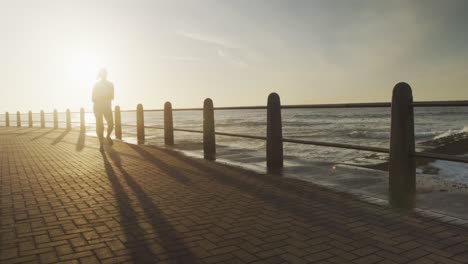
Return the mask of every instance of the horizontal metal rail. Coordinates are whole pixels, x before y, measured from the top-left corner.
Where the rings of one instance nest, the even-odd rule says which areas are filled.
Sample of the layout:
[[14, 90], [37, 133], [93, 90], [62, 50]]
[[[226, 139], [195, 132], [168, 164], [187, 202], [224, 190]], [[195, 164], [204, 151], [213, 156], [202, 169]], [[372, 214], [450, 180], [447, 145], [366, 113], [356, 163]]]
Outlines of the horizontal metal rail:
[[202, 133], [204, 132], [199, 130], [183, 129], [175, 128], [172, 130], [176, 131], [185, 132], [198, 133]]
[[153, 129], [162, 129], [163, 131], [164, 127], [158, 126], [144, 126], [144, 128]]
[[[326, 104], [312, 104], [290, 105], [282, 105], [281, 108], [284, 109], [301, 109], [324, 108], [370, 108], [391, 107], [391, 102], [375, 102], [373, 103], [348, 103]], [[449, 101], [426, 101], [414, 102], [413, 105], [415, 107], [445, 107], [468, 106], [468, 100], [453, 100]], [[230, 107], [214, 107], [214, 110], [257, 110], [266, 109], [266, 106], [234, 106]], [[204, 108], [197, 107], [195, 108], [177, 108], [171, 109], [174, 111], [200, 111]], [[160, 112], [164, 111], [164, 109], [148, 109], [144, 112]], [[133, 110], [121, 110], [121, 112], [134, 112], [137, 110]], [[45, 112], [44, 115], [49, 115], [54, 114], [54, 112]], [[87, 111], [85, 114], [93, 114], [94, 112]], [[72, 114], [80, 114], [80, 112], [69, 112]], [[10, 113], [11, 116], [16, 115], [15, 111]], [[56, 112], [59, 114], [64, 114], [67, 112]], [[20, 115], [27, 115], [28, 113], [24, 112]], [[4, 116], [6, 113], [0, 113], [0, 116]], [[40, 112], [38, 113], [34, 112], [33, 115], [41, 114]]]
[[[311, 145], [329, 147], [358, 150], [363, 151], [369, 151], [373, 152], [389, 154], [389, 149], [385, 148], [377, 147], [363, 146], [341, 143], [336, 143], [316, 141], [304, 140], [297, 139], [283, 138], [282, 141], [286, 143], [291, 143]], [[454, 156], [441, 154], [422, 152], [414, 152], [413, 157], [436, 159], [441, 160], [451, 161], [455, 162], [468, 163], [468, 158]], [[243, 134], [239, 134], [220, 132], [215, 132], [216, 135], [236, 137], [243, 138], [263, 140], [267, 140], [267, 138], [263, 136], [255, 136]], [[204, 132], [199, 130], [183, 129], [178, 129], [174, 128], [174, 131], [190, 132], [195, 133], [202, 133]], [[150, 128], [156, 128], [155, 126]]]
[[[120, 110], [121, 113], [128, 112], [136, 112], [136, 108], [135, 110]], [[156, 111], [154, 110], [144, 110], [145, 112], [148, 111]], [[114, 110], [113, 112], [115, 112]]]
[[[282, 105], [281, 108], [284, 109], [312, 109], [316, 108], [320, 109], [333, 108], [378, 108], [391, 107], [391, 102], [376, 102], [374, 103], [349, 103], [327, 104], [315, 104], [293, 105]], [[464, 106], [468, 106], [468, 101], [423, 101], [419, 102], [414, 102], [413, 105], [415, 107], [447, 107]], [[235, 106], [231, 107], [214, 107], [214, 110], [258, 110], [267, 109], [267, 106]], [[202, 111], [204, 108], [174, 108], [173, 111]], [[143, 111], [147, 112], [160, 112], [165, 111], [162, 109], [149, 109]], [[134, 112], [137, 110], [123, 110], [120, 112]]]
[[[338, 143], [334, 143], [314, 141], [303, 140], [283, 138], [282, 140], [283, 142], [301, 144], [321, 146], [341, 148], [359, 150], [376, 152], [383, 153], [389, 153], [389, 149], [376, 147], [363, 146], [347, 144]], [[267, 137], [263, 136], [256, 136], [243, 134], [239, 134], [220, 132], [215, 132], [216, 135], [244, 138], [263, 140], [267, 140]], [[182, 129], [178, 129], [174, 128], [174, 131], [178, 131], [198, 133], [203, 133], [203, 131], [198, 130]]]
[[466, 101], [427, 101], [415, 102], [414, 101], [413, 106], [418, 107], [445, 107], [468, 106], [468, 101], [464, 100]]
[[377, 147], [362, 146], [349, 144], [339, 143], [322, 142], [318, 141], [303, 140], [295, 139], [283, 138], [282, 140], [283, 142], [301, 144], [312, 145], [330, 147], [359, 150], [375, 152], [382, 153], [389, 153], [389, 149]]
[[280, 107], [283, 109], [301, 109], [322, 108], [371, 108], [386, 107], [390, 107], [392, 103], [386, 102], [379, 102], [377, 103], [354, 103], [332, 104], [317, 104], [295, 105], [284, 105]]
[[257, 136], [242, 134], [237, 134], [221, 132], [215, 132], [216, 135], [226, 136], [235, 137], [243, 138], [254, 139], [263, 140], [267, 140], [267, 138], [263, 136]]
[[427, 152], [416, 152], [412, 155], [415, 157], [442, 160], [455, 162], [468, 163], [468, 158], [464, 157], [455, 156], [451, 155], [440, 154]]

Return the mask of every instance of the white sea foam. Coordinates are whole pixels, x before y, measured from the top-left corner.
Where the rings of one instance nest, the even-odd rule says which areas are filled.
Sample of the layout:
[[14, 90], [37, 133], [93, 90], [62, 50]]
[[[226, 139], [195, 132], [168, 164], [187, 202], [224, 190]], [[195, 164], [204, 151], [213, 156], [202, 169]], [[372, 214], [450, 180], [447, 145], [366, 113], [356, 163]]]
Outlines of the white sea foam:
[[457, 134], [461, 133], [468, 132], [468, 126], [465, 126], [461, 129], [450, 129], [442, 133], [441, 133], [434, 137], [434, 139], [438, 139], [446, 137]]
[[[357, 130], [349, 133], [348, 136], [354, 138], [358, 138], [367, 139], [365, 138], [374, 139], [389, 139], [390, 137], [390, 132], [384, 131], [386, 132], [380, 131], [373, 131]], [[420, 131], [415, 133], [415, 137], [417, 140], [420, 139], [434, 138], [435, 139], [440, 138], [461, 132], [463, 130], [450, 130], [448, 131], [443, 132], [437, 131]]]

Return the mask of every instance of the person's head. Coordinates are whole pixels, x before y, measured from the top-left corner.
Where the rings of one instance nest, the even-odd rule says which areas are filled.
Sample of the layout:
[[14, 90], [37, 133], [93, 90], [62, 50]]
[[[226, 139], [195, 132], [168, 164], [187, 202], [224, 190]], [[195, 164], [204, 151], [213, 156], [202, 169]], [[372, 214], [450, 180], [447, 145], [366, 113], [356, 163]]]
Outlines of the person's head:
[[100, 80], [106, 80], [107, 78], [107, 70], [104, 68], [100, 69], [100, 70], [97, 77]]

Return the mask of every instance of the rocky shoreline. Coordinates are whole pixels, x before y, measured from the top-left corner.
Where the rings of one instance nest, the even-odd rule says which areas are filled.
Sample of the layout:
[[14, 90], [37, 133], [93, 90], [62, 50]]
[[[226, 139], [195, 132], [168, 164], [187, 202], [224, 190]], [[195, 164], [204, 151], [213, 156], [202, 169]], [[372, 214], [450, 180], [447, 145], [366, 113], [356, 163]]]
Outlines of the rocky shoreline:
[[[436, 139], [425, 141], [420, 143], [416, 145], [417, 150], [440, 154], [453, 155], [463, 155], [468, 153], [468, 132], [463, 132]], [[432, 159], [422, 158], [416, 158], [416, 167], [421, 169], [424, 174], [438, 174], [438, 169], [429, 165], [436, 160]], [[382, 162], [373, 164], [360, 164], [355, 166], [384, 171], [388, 171], [389, 161]]]

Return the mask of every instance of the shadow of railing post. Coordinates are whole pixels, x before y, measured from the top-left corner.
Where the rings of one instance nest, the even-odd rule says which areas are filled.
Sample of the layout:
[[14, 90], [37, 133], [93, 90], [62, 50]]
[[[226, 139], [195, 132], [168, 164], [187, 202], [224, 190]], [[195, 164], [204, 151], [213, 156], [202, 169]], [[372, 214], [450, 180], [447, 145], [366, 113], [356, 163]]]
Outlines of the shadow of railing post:
[[173, 120], [172, 105], [169, 101], [164, 104], [164, 139], [165, 145], [174, 145], [174, 139]]
[[72, 129], [71, 122], [71, 113], [69, 109], [67, 109], [66, 112], [66, 128], [67, 130], [71, 130]]
[[53, 113], [53, 119], [54, 129], [58, 129], [58, 113], [56, 109], [55, 109]]
[[41, 110], [40, 114], [40, 118], [41, 128], [45, 128], [45, 114], [43, 110]]
[[76, 150], [79, 151], [83, 150], [85, 146], [86, 134], [86, 128], [85, 117], [85, 113], [84, 108], [80, 108], [80, 130], [78, 139], [76, 145]]
[[391, 125], [390, 148], [389, 177], [389, 200], [392, 206], [407, 208], [412, 207], [414, 200], [416, 182], [415, 181], [415, 163], [413, 155], [415, 151], [414, 124], [413, 99], [411, 87], [405, 83], [398, 83], [393, 90], [391, 109]]
[[273, 173], [280, 172], [283, 167], [283, 151], [282, 130], [281, 109], [280, 96], [276, 93], [272, 93], [268, 96], [267, 115], [267, 147], [266, 153], [267, 159], [267, 167], [268, 171]]
[[21, 127], [21, 116], [20, 111], [17, 111], [17, 117], [16, 121], [17, 123], [17, 127]]
[[32, 128], [33, 126], [33, 118], [32, 111], [29, 111], [28, 114], [28, 120], [29, 128]]
[[10, 123], [9, 112], [6, 112], [5, 115], [5, 127], [10, 127]]
[[114, 116], [115, 122], [115, 135], [117, 139], [122, 140], [122, 130], [121, 117], [121, 113], [120, 106], [115, 106]]
[[80, 133], [83, 133], [83, 135], [86, 131], [85, 117], [85, 113], [84, 108], [81, 108], [80, 111]]
[[145, 140], [145, 136], [144, 117], [144, 111], [143, 106], [142, 104], [138, 104], [137, 107], [137, 143], [140, 144], [144, 144]]
[[204, 99], [203, 114], [203, 138], [204, 154], [204, 158], [208, 160], [216, 160], [216, 148], [215, 131], [214, 110], [213, 101], [209, 98]]

